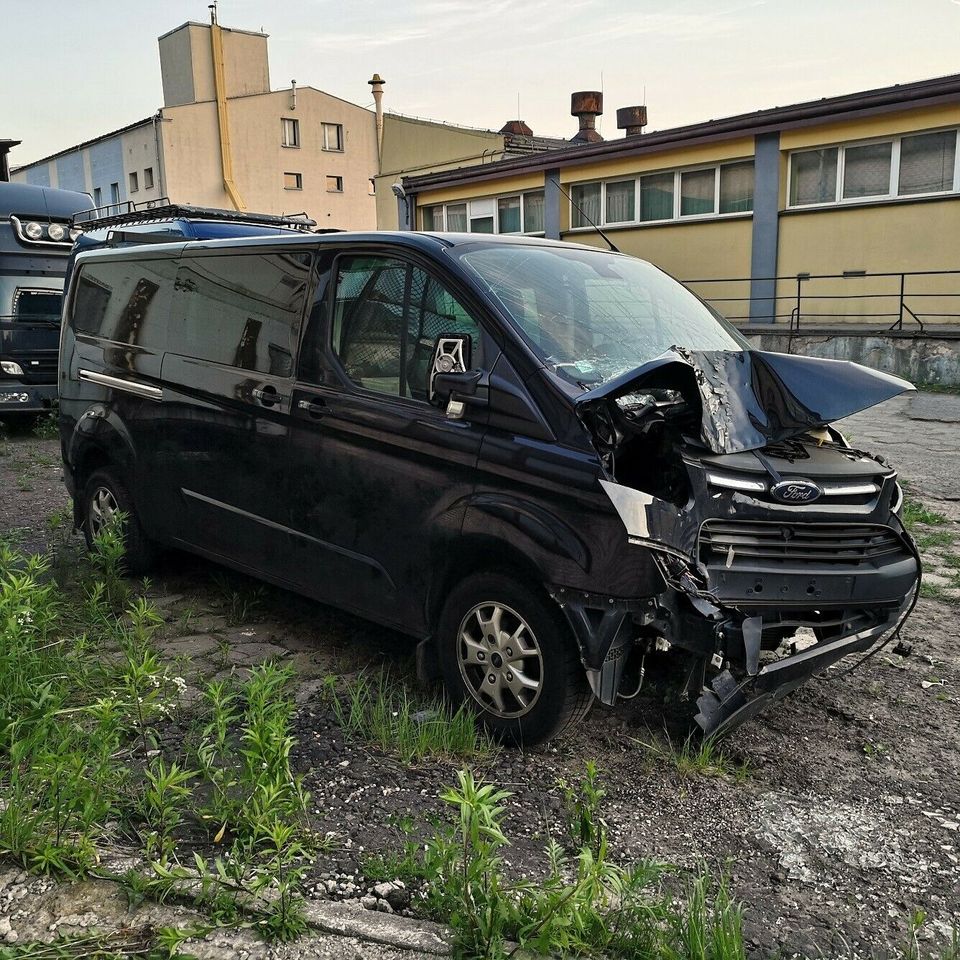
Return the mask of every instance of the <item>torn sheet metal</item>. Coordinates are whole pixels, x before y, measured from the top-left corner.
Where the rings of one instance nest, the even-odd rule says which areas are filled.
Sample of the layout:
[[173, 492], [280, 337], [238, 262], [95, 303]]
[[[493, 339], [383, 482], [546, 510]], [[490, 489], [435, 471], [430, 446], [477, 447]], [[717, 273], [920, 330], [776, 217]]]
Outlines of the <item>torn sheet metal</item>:
[[701, 407], [701, 442], [714, 453], [727, 454], [756, 449], [826, 425], [915, 388], [902, 379], [851, 362], [757, 351], [695, 351], [674, 347], [660, 357], [581, 395], [574, 403], [583, 412], [598, 402], [641, 391], [645, 388], [668, 385], [692, 393], [694, 388]]

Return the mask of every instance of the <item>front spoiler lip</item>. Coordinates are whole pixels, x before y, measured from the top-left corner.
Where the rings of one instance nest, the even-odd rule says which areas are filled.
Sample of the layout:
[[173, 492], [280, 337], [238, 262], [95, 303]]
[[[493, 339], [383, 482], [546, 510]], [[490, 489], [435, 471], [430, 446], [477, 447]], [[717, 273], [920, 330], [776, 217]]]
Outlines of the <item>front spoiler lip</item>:
[[818, 643], [798, 653], [766, 665], [754, 676], [738, 682], [728, 668], [719, 674], [697, 699], [698, 712], [695, 719], [707, 737], [724, 736], [758, 713], [770, 703], [782, 698], [814, 676], [849, 654], [868, 650], [887, 632], [896, 629], [911, 605], [908, 597], [884, 622], [852, 635]]

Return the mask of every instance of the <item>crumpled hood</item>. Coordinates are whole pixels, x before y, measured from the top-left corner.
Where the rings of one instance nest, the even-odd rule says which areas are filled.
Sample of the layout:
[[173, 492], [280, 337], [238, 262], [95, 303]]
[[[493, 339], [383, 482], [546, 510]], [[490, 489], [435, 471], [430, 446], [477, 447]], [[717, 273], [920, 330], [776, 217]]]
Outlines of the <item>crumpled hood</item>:
[[702, 407], [700, 440], [714, 453], [723, 454], [752, 450], [828, 424], [916, 388], [903, 379], [851, 362], [751, 350], [739, 351], [695, 351], [675, 346], [661, 356], [575, 398], [577, 410], [583, 412], [595, 403], [656, 386], [685, 390], [693, 381]]

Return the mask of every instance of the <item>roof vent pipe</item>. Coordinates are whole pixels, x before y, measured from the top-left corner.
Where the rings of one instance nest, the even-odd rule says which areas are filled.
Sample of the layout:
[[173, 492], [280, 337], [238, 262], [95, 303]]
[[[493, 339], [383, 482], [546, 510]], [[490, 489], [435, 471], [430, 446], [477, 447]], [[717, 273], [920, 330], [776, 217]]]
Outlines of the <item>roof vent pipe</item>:
[[572, 138], [571, 143], [590, 143], [603, 141], [603, 137], [598, 133], [595, 127], [596, 117], [603, 114], [603, 94], [599, 91], [582, 91], [571, 94], [571, 115], [579, 118], [579, 129], [576, 135]]
[[290, 97], [290, 105], [289, 109], [292, 111], [296, 111], [297, 101], [297, 83], [295, 79], [291, 80]]
[[640, 136], [647, 123], [647, 110], [645, 105], [640, 105], [620, 108], [617, 111], [617, 127], [626, 131], [626, 137]]

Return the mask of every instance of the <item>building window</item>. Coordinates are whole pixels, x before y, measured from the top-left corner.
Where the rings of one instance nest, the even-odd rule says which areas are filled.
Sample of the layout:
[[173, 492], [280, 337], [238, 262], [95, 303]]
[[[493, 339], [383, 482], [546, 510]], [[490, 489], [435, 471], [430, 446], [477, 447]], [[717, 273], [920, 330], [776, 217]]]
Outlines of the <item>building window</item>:
[[139, 192], [138, 172], [130, 172], [128, 176], [129, 178], [129, 193], [133, 194]]
[[958, 130], [953, 130], [902, 136], [879, 141], [848, 144], [796, 152], [790, 156], [789, 206], [793, 207], [930, 195], [960, 191], [960, 171], [957, 166], [958, 146]]
[[636, 220], [635, 203], [636, 184], [634, 179], [605, 184], [605, 222], [610, 223], [630, 222]]
[[544, 229], [544, 190], [523, 194], [523, 233], [542, 233]]
[[101, 188], [97, 187], [94, 190], [94, 203], [95, 207], [100, 207], [102, 204], [102, 193]]
[[601, 183], [591, 183], [587, 184], [575, 185], [572, 190], [572, 226], [577, 227], [587, 227], [593, 224], [599, 224], [601, 219]]
[[422, 230], [427, 231], [442, 232], [444, 229], [444, 210], [443, 205], [434, 205], [422, 208]]
[[326, 178], [326, 186], [327, 192], [334, 192], [343, 193], [343, 180], [342, 176], [334, 176], [328, 175]]
[[300, 147], [299, 120], [291, 118], [281, 118], [281, 142], [283, 147]]
[[302, 190], [302, 174], [295, 172], [284, 172], [283, 177], [284, 189], [289, 190]]
[[672, 219], [674, 214], [674, 187], [675, 175], [670, 173], [648, 175], [640, 177], [640, 220], [646, 222]]
[[467, 207], [466, 203], [448, 204], [445, 209], [446, 229], [449, 232], [467, 232]]
[[144, 189], [148, 190], [154, 188], [154, 176], [152, 167], [144, 169]]
[[891, 194], [891, 164], [893, 143], [887, 142], [847, 148], [844, 152], [843, 199], [884, 196]]
[[901, 138], [900, 146], [899, 195], [909, 195], [950, 191], [954, 188], [957, 151], [957, 135], [956, 130]]
[[369, 196], [376, 196], [376, 182], [375, 178], [370, 177], [369, 180]]
[[521, 200], [519, 196], [499, 198], [498, 203], [498, 233], [521, 233]]
[[754, 182], [754, 165], [752, 161], [722, 165], [720, 171], [719, 214], [750, 212], [753, 208]]
[[488, 198], [469, 201], [469, 232], [476, 233], [492, 234], [496, 232], [494, 225], [495, 203], [494, 198]]
[[444, 232], [462, 232], [507, 234], [542, 233], [544, 229], [544, 191], [532, 191], [527, 193], [480, 199], [450, 204], [427, 205], [420, 208], [421, 229], [425, 231]]
[[119, 182], [114, 182], [110, 184], [111, 198], [111, 204], [119, 204], [120, 200], [120, 191]]
[[686, 171], [681, 173], [680, 184], [680, 216], [700, 216], [713, 214], [715, 210], [716, 172], [715, 167], [706, 170]]
[[327, 123], [322, 123], [323, 149], [327, 151], [343, 151], [343, 128], [341, 124]]

